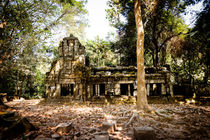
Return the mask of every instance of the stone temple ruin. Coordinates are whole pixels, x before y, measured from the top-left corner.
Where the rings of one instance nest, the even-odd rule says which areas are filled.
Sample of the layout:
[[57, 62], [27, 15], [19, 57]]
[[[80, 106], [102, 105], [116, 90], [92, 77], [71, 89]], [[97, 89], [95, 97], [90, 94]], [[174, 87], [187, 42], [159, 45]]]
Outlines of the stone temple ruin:
[[[51, 64], [51, 68], [46, 77], [46, 93], [47, 97], [52, 97], [71, 96], [77, 99], [83, 99], [87, 100], [95, 96], [104, 96], [108, 95], [113, 96], [118, 95], [133, 96], [137, 96], [137, 85], [136, 87], [137, 72], [136, 67], [124, 67], [120, 66], [114, 67], [89, 67], [88, 61], [85, 56], [85, 47], [81, 44], [77, 38], [70, 34], [70, 37], [66, 37], [61, 41], [58, 49], [59, 51], [59, 58]], [[173, 97], [173, 86], [170, 80], [170, 71], [165, 67], [156, 68], [152, 67], [146, 67], [145, 66], [147, 95], [149, 96], [152, 95], [169, 94]]]

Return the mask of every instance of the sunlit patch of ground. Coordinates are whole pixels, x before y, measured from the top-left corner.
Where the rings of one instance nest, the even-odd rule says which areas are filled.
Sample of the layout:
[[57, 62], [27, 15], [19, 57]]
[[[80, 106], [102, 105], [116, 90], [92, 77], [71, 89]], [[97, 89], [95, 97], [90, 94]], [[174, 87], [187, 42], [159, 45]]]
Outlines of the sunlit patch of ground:
[[133, 133], [133, 127], [142, 126], [150, 126], [154, 128], [157, 136], [160, 139], [210, 139], [210, 106], [201, 106], [178, 104], [151, 104], [151, 108], [152, 107], [165, 116], [165, 117], [143, 112], [139, 112], [139, 118], [134, 119], [130, 125], [126, 128], [123, 126], [128, 122], [132, 115], [135, 109], [135, 105], [108, 105], [80, 104], [59, 104], [55, 103], [41, 102], [41, 100], [16, 100], [11, 102], [5, 103], [9, 106], [14, 107], [14, 111], [15, 111], [22, 116], [28, 118], [29, 120], [40, 128], [38, 132], [35, 132], [39, 135], [43, 135], [49, 138], [55, 133], [55, 127], [60, 123], [65, 123], [72, 122], [75, 129], [69, 132], [70, 133], [62, 134], [64, 138], [69, 139], [74, 135], [75, 139], [75, 133], [80, 132], [76, 137], [80, 139], [91, 139], [94, 133], [102, 131], [100, 128], [103, 122], [106, 122], [111, 119], [117, 121], [118, 131], [108, 134], [111, 136], [120, 139], [132, 139]]

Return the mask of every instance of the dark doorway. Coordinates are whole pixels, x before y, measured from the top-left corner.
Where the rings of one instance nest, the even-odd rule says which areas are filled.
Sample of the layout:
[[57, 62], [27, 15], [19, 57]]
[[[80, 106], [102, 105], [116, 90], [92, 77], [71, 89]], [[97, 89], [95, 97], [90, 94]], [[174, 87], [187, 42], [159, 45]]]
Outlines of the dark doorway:
[[157, 96], [161, 95], [161, 84], [157, 83], [159, 84], [150, 84], [150, 96]]
[[99, 85], [100, 87], [100, 95], [105, 95], [105, 84], [101, 84]]
[[156, 93], [157, 95], [161, 95], [161, 84], [157, 84], [157, 88], [156, 91], [157, 89]]
[[97, 95], [96, 94], [96, 85], [94, 83], [93, 88], [93, 96]]
[[71, 96], [73, 96], [74, 92], [74, 84], [70, 84], [71, 89], [70, 92]]
[[130, 95], [133, 96], [134, 89], [134, 85], [132, 84], [130, 84]]
[[65, 96], [69, 95], [73, 96], [74, 92], [74, 84], [62, 84], [61, 87], [61, 96]]
[[123, 95], [128, 95], [128, 84], [120, 84], [120, 94]]
[[61, 96], [67, 96], [68, 94], [68, 90], [66, 86], [67, 85], [61, 85]]

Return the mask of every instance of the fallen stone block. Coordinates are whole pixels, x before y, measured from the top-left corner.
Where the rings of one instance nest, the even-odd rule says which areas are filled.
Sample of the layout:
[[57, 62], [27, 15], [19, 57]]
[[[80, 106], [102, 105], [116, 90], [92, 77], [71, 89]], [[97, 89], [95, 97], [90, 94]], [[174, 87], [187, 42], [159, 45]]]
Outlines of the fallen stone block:
[[106, 131], [101, 131], [103, 132], [96, 132], [92, 135], [106, 135], [110, 134]]
[[101, 129], [105, 131], [112, 132], [114, 132], [115, 131], [117, 127], [116, 126], [116, 121], [111, 121], [109, 122], [104, 122], [102, 125]]
[[93, 133], [97, 131], [97, 129], [95, 128], [90, 128], [89, 131], [89, 133]]
[[34, 130], [37, 130], [37, 128], [32, 125], [26, 118], [22, 118], [7, 129], [4, 131], [3, 131], [2, 135], [2, 139], [8, 138], [8, 137], [12, 139], [13, 138], [15, 138], [23, 134], [23, 133], [27, 133]]
[[92, 140], [109, 140], [109, 135], [96, 135], [93, 137], [96, 137]]
[[51, 135], [52, 138], [57, 140], [61, 138], [61, 136], [59, 134], [55, 133]]
[[56, 131], [58, 133], [67, 133], [73, 128], [72, 123], [60, 123], [56, 128], [55, 132]]
[[43, 135], [41, 135], [37, 136], [34, 140], [55, 140], [57, 139], [49, 138], [48, 138]]
[[114, 131], [118, 130], [117, 126], [117, 122], [114, 120], [108, 120], [108, 122], [113, 124], [114, 130]]
[[135, 127], [134, 130], [134, 136], [136, 140], [155, 140], [156, 138], [155, 132], [153, 128], [151, 127]]
[[25, 135], [25, 139], [30, 140], [35, 139], [38, 135], [36, 131], [32, 131], [30, 132]]
[[[111, 140], [122, 140], [124, 137], [122, 133], [120, 132], [115, 132], [111, 134], [110, 133], [109, 138]], [[126, 138], [125, 137], [125, 139], [126, 139]]]

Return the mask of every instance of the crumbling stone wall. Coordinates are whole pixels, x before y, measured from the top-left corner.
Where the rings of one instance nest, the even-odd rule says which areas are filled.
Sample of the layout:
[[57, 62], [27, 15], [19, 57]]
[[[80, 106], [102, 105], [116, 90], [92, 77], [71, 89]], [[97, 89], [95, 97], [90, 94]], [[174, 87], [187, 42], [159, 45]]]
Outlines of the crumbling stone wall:
[[[59, 58], [52, 63], [50, 71], [47, 73], [46, 84], [46, 93], [48, 97], [70, 96], [74, 96], [76, 98], [84, 100], [93, 96], [110, 95], [119, 95], [136, 96], [137, 92], [136, 81], [137, 72], [136, 67], [99, 67], [89, 68], [85, 63], [85, 47], [81, 45], [78, 39], [72, 35], [68, 36], [70, 37], [65, 37], [60, 43], [58, 50], [59, 50]], [[150, 67], [145, 67], [146, 77], [146, 86], [148, 95], [155, 94], [159, 91], [159, 94], [165, 94], [170, 93], [173, 97], [173, 87], [170, 81], [170, 72], [167, 68], [163, 67], [158, 68]]]
[[[58, 50], [59, 50], [59, 58], [55, 61], [52, 63], [51, 67], [50, 72], [47, 73], [46, 82], [46, 95], [49, 97], [57, 97], [62, 95], [62, 93], [60, 92], [67, 90], [66, 92], [69, 92], [77, 94], [81, 83], [81, 79], [78, 75], [79, 72], [73, 69], [76, 65], [80, 64], [85, 65], [85, 47], [81, 45], [81, 44], [77, 38], [72, 35], [68, 36], [70, 37], [65, 37], [60, 43]], [[73, 89], [72, 87], [73, 84]]]

